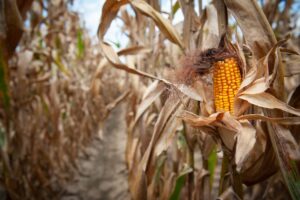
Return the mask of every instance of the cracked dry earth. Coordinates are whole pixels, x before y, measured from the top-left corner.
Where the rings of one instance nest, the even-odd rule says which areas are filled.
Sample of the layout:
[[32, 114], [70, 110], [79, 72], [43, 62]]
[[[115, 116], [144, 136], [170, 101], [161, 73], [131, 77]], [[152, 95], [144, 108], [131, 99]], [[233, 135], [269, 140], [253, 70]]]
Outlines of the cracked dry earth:
[[130, 199], [129, 195], [127, 181], [128, 183], [125, 161], [126, 128], [125, 117], [125, 105], [124, 103], [117, 106], [110, 114], [104, 125], [103, 134], [103, 138], [92, 141], [87, 150], [88, 154], [90, 155], [88, 159], [80, 159], [79, 162], [80, 171], [85, 174], [77, 174], [73, 182], [68, 184], [63, 195], [62, 200], [119, 200]]

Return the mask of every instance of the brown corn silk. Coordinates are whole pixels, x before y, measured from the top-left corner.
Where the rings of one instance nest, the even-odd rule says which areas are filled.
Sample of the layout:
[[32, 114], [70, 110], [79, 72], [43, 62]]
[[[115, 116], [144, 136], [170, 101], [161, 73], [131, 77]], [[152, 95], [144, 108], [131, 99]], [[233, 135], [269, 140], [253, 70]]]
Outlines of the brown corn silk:
[[234, 99], [237, 93], [239, 87], [241, 83], [241, 75], [238, 64], [237, 59], [233, 57], [232, 57], [219, 61], [215, 62], [213, 65], [214, 72], [213, 76], [214, 92], [215, 103], [216, 111], [224, 112], [228, 111], [233, 114]]

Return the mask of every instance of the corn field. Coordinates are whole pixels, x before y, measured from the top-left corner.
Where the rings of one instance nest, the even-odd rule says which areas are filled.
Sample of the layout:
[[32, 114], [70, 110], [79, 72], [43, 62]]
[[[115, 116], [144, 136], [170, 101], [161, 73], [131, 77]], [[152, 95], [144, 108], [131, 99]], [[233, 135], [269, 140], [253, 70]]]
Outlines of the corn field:
[[[1, 0], [0, 8], [0, 199], [79, 199], [188, 200], [239, 199], [252, 200], [265, 199], [300, 200], [300, 48], [300, 3], [295, 0], [138, 0], [100, 0], [99, 19], [97, 38], [91, 37], [79, 14], [72, 6], [77, 0]], [[91, 187], [109, 184], [110, 180], [96, 173], [97, 179], [84, 175], [90, 171], [82, 169], [82, 164], [93, 157], [89, 151], [92, 145], [104, 147], [95, 150], [101, 156], [107, 155], [107, 159], [97, 163], [89, 170], [104, 169], [103, 174], [115, 174], [116, 184], [110, 184], [109, 195], [104, 194], [101, 188], [94, 198], [85, 195]], [[77, 185], [88, 184], [85, 191], [77, 191], [71, 198], [66, 198], [66, 189], [78, 177], [85, 177]], [[125, 174], [126, 186], [124, 190], [118, 172], [111, 160], [125, 166], [121, 171]], [[116, 38], [113, 42], [108, 32], [113, 29], [123, 35], [126, 40]], [[117, 134], [124, 134], [121, 138], [112, 134], [114, 127], [119, 127]], [[110, 156], [110, 152], [117, 148], [119, 157]], [[119, 142], [124, 136], [126, 145], [124, 149]], [[117, 20], [121, 25], [115, 26]]]

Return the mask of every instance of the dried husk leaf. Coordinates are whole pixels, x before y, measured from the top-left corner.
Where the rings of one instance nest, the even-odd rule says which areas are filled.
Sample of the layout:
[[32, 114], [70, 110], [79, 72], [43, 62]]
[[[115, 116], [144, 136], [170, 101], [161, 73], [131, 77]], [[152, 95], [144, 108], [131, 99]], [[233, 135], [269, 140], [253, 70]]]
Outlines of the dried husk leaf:
[[[224, 143], [229, 149], [233, 149], [234, 145], [234, 141], [236, 140], [235, 161], [237, 165], [238, 172], [241, 168], [245, 159], [246, 159], [253, 147], [255, 143], [256, 139], [256, 133], [255, 129], [247, 120], [243, 120], [240, 122], [234, 119], [228, 112], [224, 113], [215, 113], [208, 117], [202, 117], [188, 112], [184, 112], [180, 117], [185, 121], [191, 125], [195, 127], [199, 127], [206, 126], [214, 124], [214, 125], [219, 127], [219, 133]], [[216, 122], [223, 122], [226, 126], [221, 125]]]
[[271, 144], [267, 134], [265, 132], [263, 124], [260, 122], [256, 122], [255, 124], [257, 137], [256, 135], [256, 143], [249, 156], [240, 172], [243, 182], [249, 185], [259, 182], [263, 180], [267, 177], [275, 173], [278, 169], [277, 165], [276, 164], [272, 165], [268, 165], [267, 163], [272, 163], [274, 162], [276, 158], [274, 153], [271, 147]]
[[237, 140], [235, 152], [235, 156], [236, 170], [239, 171], [240, 171], [242, 167], [244, 162], [249, 156], [250, 151], [252, 150], [255, 144], [256, 140], [256, 131], [254, 127], [246, 120], [241, 120], [243, 121], [240, 121], [242, 126], [240, 131], [236, 134]]
[[195, 127], [207, 126], [212, 124], [212, 123], [217, 121], [218, 117], [222, 114], [218, 113], [212, 114], [212, 115], [208, 117], [198, 116], [195, 114], [190, 112], [184, 111], [179, 117], [183, 119], [186, 122]]

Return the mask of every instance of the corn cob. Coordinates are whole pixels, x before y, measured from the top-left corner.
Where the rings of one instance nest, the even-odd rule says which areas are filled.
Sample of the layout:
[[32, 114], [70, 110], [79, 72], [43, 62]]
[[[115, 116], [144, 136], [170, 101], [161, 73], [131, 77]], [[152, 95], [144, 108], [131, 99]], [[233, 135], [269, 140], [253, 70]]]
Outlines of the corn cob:
[[241, 75], [237, 61], [235, 58], [231, 57], [232, 58], [226, 58], [226, 59], [222, 61], [218, 61], [213, 64], [214, 74], [213, 73], [214, 90], [215, 106], [217, 111], [219, 111], [223, 112], [228, 111], [233, 114], [233, 111], [234, 99], [239, 88], [241, 83]]

